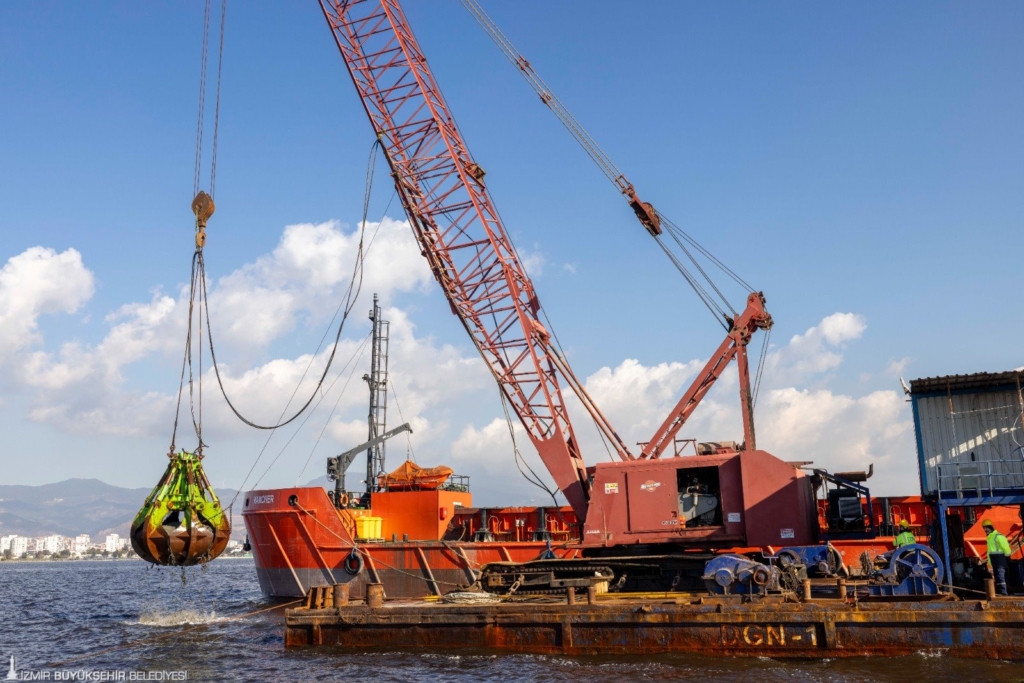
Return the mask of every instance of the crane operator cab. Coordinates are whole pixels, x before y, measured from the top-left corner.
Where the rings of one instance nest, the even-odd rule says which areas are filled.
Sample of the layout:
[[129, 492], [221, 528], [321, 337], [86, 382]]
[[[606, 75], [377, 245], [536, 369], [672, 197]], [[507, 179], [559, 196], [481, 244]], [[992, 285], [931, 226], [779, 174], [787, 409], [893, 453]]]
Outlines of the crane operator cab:
[[591, 479], [591, 495], [584, 525], [582, 543], [583, 547], [606, 547], [637, 544], [676, 544], [696, 548], [789, 546], [815, 544], [818, 540], [818, 521], [811, 478], [797, 467], [761, 450], [743, 450], [743, 445], [728, 443], [698, 450], [698, 455], [633, 460], [598, 464], [587, 469]]
[[722, 525], [718, 473], [718, 468], [714, 467], [683, 469], [677, 470], [677, 480], [680, 523], [687, 528], [718, 526]]

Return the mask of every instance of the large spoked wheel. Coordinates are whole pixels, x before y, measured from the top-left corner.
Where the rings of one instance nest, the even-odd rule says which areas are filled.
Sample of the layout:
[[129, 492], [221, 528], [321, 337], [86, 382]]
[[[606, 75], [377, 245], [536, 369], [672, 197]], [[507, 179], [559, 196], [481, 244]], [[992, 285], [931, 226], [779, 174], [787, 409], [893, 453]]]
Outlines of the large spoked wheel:
[[942, 580], [944, 569], [943, 564], [936, 551], [926, 546], [918, 544], [912, 544], [894, 550], [890, 560], [890, 568], [901, 582], [908, 579], [925, 585], [930, 584], [937, 590]]

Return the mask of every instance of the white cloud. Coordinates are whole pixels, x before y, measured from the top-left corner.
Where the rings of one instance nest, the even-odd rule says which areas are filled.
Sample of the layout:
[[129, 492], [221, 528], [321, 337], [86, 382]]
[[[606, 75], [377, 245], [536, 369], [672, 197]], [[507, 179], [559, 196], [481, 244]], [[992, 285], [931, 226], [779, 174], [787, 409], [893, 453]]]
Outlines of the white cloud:
[[913, 360], [907, 356], [898, 360], [894, 360], [890, 362], [886, 369], [887, 374], [893, 377], [897, 377], [902, 376], [906, 368]]
[[[279, 243], [274, 251], [218, 280], [210, 295], [210, 305], [217, 342], [240, 349], [262, 348], [294, 329], [299, 315], [305, 313], [314, 325], [322, 324], [333, 313], [352, 279], [360, 238], [360, 230], [345, 230], [336, 220], [320, 224], [299, 224], [286, 227]], [[386, 301], [396, 292], [426, 289], [432, 277], [407, 222], [386, 218], [379, 223], [367, 223], [365, 232], [362, 292], [377, 292]]]
[[10, 358], [11, 354], [42, 341], [38, 329], [38, 319], [42, 314], [74, 313], [93, 295], [94, 279], [92, 273], [83, 265], [80, 253], [72, 248], [59, 253], [45, 247], [32, 247], [8, 260], [0, 272], [0, 362]]
[[[756, 418], [758, 446], [786, 460], [810, 460], [833, 471], [866, 469], [873, 461], [886, 476], [883, 493], [906, 493], [914, 488], [915, 464], [911, 417], [902, 396], [897, 391], [875, 391], [859, 397], [835, 393], [827, 388], [804, 386], [841, 365], [843, 345], [862, 336], [867, 326], [863, 316], [836, 312], [802, 334], [793, 336], [787, 345], [769, 352]], [[614, 369], [605, 367], [587, 377], [586, 387], [630, 447], [637, 441], [646, 441], [662, 423], [704, 363], [703, 359], [646, 366], [629, 358]], [[702, 441], [743, 438], [735, 367], [731, 366], [680, 432], [680, 437], [695, 437]], [[604, 450], [595, 437], [580, 436], [589, 463], [604, 458]], [[574, 400], [573, 419], [578, 431], [585, 425], [585, 417]]]
[[770, 391], [759, 418], [758, 427], [759, 446], [787, 460], [807, 460], [833, 471], [866, 470], [873, 462], [883, 478], [876, 483], [882, 488], [875, 493], [907, 495], [915, 490], [916, 460], [912, 434], [912, 422], [902, 395], [895, 391], [876, 391], [858, 398], [835, 394], [830, 391], [787, 388]]
[[[605, 367], [587, 377], [585, 384], [587, 391], [616, 428], [629, 447], [639, 440], [646, 440], [660, 424], [671, 405], [678, 401], [683, 386], [696, 375], [703, 363], [697, 359], [686, 363], [675, 362], [663, 363], [653, 366], [644, 366], [635, 359], [626, 359], [614, 369]], [[570, 404], [575, 424], [583, 425], [587, 419], [581, 407], [572, 395]], [[586, 438], [581, 432], [580, 439]]]
[[[452, 445], [450, 465], [460, 474], [471, 476], [471, 489], [478, 504], [502, 505], [551, 505], [550, 495], [527, 481], [517, 468], [508, 423], [504, 417], [494, 419], [481, 428], [469, 424], [462, 430]], [[551, 492], [556, 489], [523, 428], [513, 416], [516, 443], [521, 454], [523, 471], [528, 472], [528, 466]], [[564, 504], [564, 499], [559, 495], [559, 503]]]
[[765, 379], [776, 386], [786, 383], [798, 383], [811, 377], [837, 368], [843, 361], [842, 351], [846, 343], [860, 338], [866, 329], [866, 321], [862, 316], [851, 313], [833, 313], [825, 318], [817, 325], [810, 328], [802, 335], [794, 335], [786, 346], [771, 353], [766, 361]]
[[[72, 433], [137, 438], [167, 435], [177, 395], [127, 387], [127, 370], [147, 360], [180, 360], [187, 316], [187, 290], [171, 297], [156, 290], [149, 301], [127, 303], [105, 317], [110, 329], [100, 343], [90, 346], [71, 339], [52, 350], [41, 348], [40, 315], [77, 312], [93, 294], [93, 277], [73, 248], [61, 253], [36, 247], [10, 259], [0, 271], [0, 357], [27, 396], [28, 417]], [[303, 323], [311, 331], [322, 329], [348, 283], [358, 242], [358, 232], [330, 223], [288, 225], [274, 251], [210, 283], [210, 303], [226, 389], [242, 413], [263, 423], [274, 422], [308, 366], [288, 413], [297, 408], [310, 393], [325, 364], [327, 352], [253, 362], [252, 358]], [[913, 482], [914, 459], [908, 410], [896, 391], [875, 391], [862, 396], [837, 394], [822, 383], [842, 363], [845, 346], [865, 334], [865, 318], [851, 313], [836, 313], [769, 352], [757, 418], [759, 446], [789, 460], [811, 460], [832, 470], [864, 468], [874, 461], [891, 481]], [[472, 475], [478, 500], [490, 502], [545, 501], [545, 494], [527, 484], [515, 467], [508, 429], [503, 416], [477, 425], [467, 415], [497, 402], [490, 372], [469, 344], [457, 348], [418, 334], [407, 312], [391, 305], [384, 311], [391, 324], [391, 426], [403, 418], [414, 426], [413, 442], [424, 465], [450, 461], [460, 472]], [[630, 446], [651, 436], [705, 361], [672, 361], [648, 366], [627, 358], [616, 366], [601, 368], [586, 378], [586, 387]], [[339, 347], [319, 409], [305, 429], [313, 438], [322, 431], [331, 407], [338, 405], [325, 430], [324, 451], [353, 445], [365, 438], [365, 358], [347, 369], [342, 366], [359, 350], [368, 323], [355, 315]], [[368, 227], [368, 235], [380, 228], [367, 258], [363, 293], [378, 292], [386, 303], [395, 293], [428, 290], [431, 276], [406, 223], [388, 220]], [[741, 439], [735, 369], [728, 370], [679, 435], [710, 440]], [[222, 436], [243, 434], [246, 430], [223, 405], [208, 364], [204, 375], [206, 428]], [[607, 457], [575, 398], [566, 395], [584, 451], [590, 463]], [[550, 480], [518, 422], [517, 437], [523, 457], [549, 485]], [[540, 254], [524, 254], [534, 275], [544, 268]], [[907, 359], [891, 362], [886, 373], [902, 371]], [[901, 485], [883, 493], [901, 493], [914, 487]], [[183, 405], [183, 425], [189, 424], [187, 398]], [[393, 464], [403, 444], [391, 448]]]
[[[277, 358], [253, 367], [249, 361], [269, 344], [294, 329], [300, 316], [306, 316], [312, 329], [325, 325], [351, 280], [360, 237], [357, 229], [345, 229], [335, 222], [287, 226], [275, 250], [209, 284], [210, 307], [225, 386], [241, 412], [262, 423], [273, 423], [308, 365], [309, 371], [290, 409], [299, 407], [323, 371], [329, 346], [316, 357]], [[176, 298], [156, 292], [150, 301], [127, 303], [105, 317], [111, 329], [94, 347], [67, 341], [55, 352], [43, 350], [26, 351], [16, 373], [21, 386], [31, 391], [30, 417], [76, 433], [140, 435], [166, 431], [176, 396], [125, 389], [127, 368], [155, 354], [174, 361], [184, 350], [189, 290], [183, 287]], [[38, 247], [11, 259], [0, 274], [0, 351], [13, 351], [40, 342], [36, 321], [40, 313], [77, 310], [92, 294], [92, 277], [74, 249], [58, 254]], [[410, 373], [408, 402], [412, 417], [441, 397], [456, 392], [460, 384], [444, 381], [455, 378], [471, 389], [479, 386], [482, 365], [476, 357], [463, 358], [457, 349], [414, 337], [414, 328], [403, 312], [392, 308], [392, 357], [401, 365], [430, 367], [425, 373]], [[406, 222], [386, 219], [366, 225], [363, 293], [378, 292], [384, 300], [396, 292], [422, 290], [432, 278]], [[360, 344], [366, 323], [358, 308], [348, 323], [346, 337], [339, 345], [337, 362], [328, 381]], [[220, 400], [205, 403], [210, 421], [226, 428], [237, 423]], [[206, 392], [218, 392], [206, 358]], [[363, 393], [350, 386], [352, 401], [365, 402]], [[434, 357], [436, 365], [414, 363], [415, 358]], [[424, 431], [430, 422], [420, 417]]]
[[538, 278], [542, 276], [547, 261], [540, 248], [540, 245], [535, 244], [533, 249], [525, 249], [521, 248], [517, 249], [518, 256], [523, 267], [531, 278]]

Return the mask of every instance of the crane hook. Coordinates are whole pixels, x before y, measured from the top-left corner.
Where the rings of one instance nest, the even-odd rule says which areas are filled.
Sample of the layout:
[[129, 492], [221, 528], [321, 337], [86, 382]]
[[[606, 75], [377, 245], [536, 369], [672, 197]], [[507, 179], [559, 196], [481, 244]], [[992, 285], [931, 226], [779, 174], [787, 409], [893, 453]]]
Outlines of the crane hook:
[[205, 230], [208, 220], [213, 214], [215, 210], [215, 205], [212, 197], [203, 191], [200, 191], [194, 199], [191, 205], [192, 210], [196, 217], [196, 236], [195, 238], [197, 250], [201, 250], [205, 244], [206, 238]]

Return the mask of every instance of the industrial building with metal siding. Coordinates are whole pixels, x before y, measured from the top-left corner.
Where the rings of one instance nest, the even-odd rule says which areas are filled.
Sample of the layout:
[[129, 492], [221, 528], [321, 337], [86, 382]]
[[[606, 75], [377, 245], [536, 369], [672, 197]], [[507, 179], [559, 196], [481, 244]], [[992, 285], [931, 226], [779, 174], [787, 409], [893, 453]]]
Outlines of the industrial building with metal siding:
[[962, 498], [987, 497], [1020, 494], [1024, 488], [1024, 435], [1022, 428], [1023, 407], [1020, 371], [998, 373], [981, 373], [919, 379], [911, 381], [911, 390], [922, 495]]

